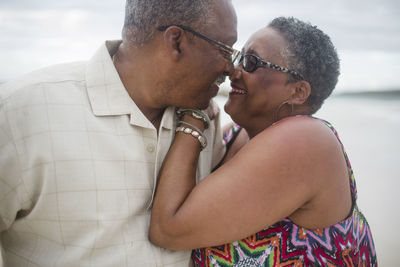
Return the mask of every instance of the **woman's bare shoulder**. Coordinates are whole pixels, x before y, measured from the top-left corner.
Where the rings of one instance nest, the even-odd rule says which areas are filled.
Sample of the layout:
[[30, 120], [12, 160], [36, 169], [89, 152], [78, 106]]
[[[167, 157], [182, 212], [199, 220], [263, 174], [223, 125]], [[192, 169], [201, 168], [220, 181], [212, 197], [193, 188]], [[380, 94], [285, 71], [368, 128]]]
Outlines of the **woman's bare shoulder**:
[[[272, 138], [275, 141], [285, 145], [292, 146], [299, 148], [302, 146], [308, 147], [308, 149], [312, 149], [327, 145], [329, 143], [337, 145], [337, 140], [331, 130], [321, 121], [309, 116], [297, 116], [293, 117], [290, 117], [277, 122], [256, 136], [257, 143], [262, 143]], [[317, 147], [314, 145], [322, 145]]]
[[[251, 161], [258, 164], [257, 168], [266, 172], [276, 169], [283, 168], [287, 169], [286, 175], [300, 178], [310, 182], [316, 181], [321, 182], [326, 178], [320, 178], [325, 169], [330, 169], [334, 166], [343, 166], [343, 153], [339, 142], [331, 130], [321, 121], [310, 117], [300, 116], [298, 117], [292, 117], [282, 120], [266, 129], [253, 138], [237, 153], [238, 161]], [[322, 177], [329, 177], [325, 175]]]

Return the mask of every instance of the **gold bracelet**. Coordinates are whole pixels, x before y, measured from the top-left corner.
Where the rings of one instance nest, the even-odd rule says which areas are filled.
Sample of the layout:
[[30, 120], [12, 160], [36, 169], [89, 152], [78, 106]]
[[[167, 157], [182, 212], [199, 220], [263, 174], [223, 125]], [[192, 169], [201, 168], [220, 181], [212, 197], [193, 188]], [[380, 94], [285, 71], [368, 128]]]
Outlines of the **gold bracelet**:
[[182, 132], [186, 134], [189, 134], [196, 138], [199, 142], [202, 150], [207, 146], [207, 141], [205, 137], [200, 133], [197, 131], [196, 131], [191, 128], [182, 126], [180, 126], [176, 128], [175, 132]]

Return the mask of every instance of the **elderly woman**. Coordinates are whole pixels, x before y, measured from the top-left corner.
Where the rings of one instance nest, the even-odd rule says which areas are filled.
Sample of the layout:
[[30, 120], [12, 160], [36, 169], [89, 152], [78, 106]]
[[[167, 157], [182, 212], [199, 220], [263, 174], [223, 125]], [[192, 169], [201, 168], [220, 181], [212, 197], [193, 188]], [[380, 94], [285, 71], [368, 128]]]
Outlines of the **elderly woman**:
[[193, 249], [193, 260], [196, 266], [276, 266], [280, 264], [295, 266], [376, 266], [377, 262], [370, 226], [356, 205], [356, 185], [351, 167], [343, 147], [332, 125], [325, 121], [312, 117], [335, 87], [339, 73], [339, 60], [335, 49], [328, 36], [314, 26], [292, 18], [277, 18], [266, 27], [253, 34], [247, 42], [237, 60], [238, 64], [230, 77], [232, 88], [225, 109], [236, 124], [228, 129], [225, 136], [229, 149], [220, 167], [196, 185], [196, 165], [202, 147], [201, 132], [206, 127], [196, 112], [182, 112], [175, 139], [161, 170], [151, 218], [150, 240], [159, 246], [175, 250]]

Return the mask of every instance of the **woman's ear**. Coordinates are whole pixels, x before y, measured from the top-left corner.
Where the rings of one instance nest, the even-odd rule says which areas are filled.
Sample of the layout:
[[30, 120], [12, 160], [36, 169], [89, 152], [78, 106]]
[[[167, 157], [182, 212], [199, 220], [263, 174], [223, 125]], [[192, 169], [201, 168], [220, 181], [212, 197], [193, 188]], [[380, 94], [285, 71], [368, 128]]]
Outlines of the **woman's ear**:
[[303, 80], [293, 83], [293, 91], [292, 96], [288, 102], [290, 104], [294, 104], [299, 105], [304, 104], [307, 100], [311, 93], [311, 87], [309, 83], [306, 81]]
[[163, 34], [163, 39], [168, 51], [167, 53], [172, 56], [172, 58], [176, 61], [180, 59], [182, 52], [181, 50], [182, 46], [182, 42], [184, 38], [184, 30], [180, 28], [175, 26], [171, 26], [166, 29]]

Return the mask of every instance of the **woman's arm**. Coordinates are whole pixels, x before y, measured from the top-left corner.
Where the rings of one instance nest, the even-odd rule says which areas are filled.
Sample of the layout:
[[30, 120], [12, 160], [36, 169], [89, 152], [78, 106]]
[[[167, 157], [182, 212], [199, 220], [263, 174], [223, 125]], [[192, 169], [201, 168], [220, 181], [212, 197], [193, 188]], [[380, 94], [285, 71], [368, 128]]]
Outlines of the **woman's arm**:
[[332, 141], [326, 142], [328, 132], [312, 119], [306, 118], [292, 118], [267, 129], [252, 139], [230, 160], [195, 186], [195, 175], [200, 146], [195, 138], [182, 133], [178, 133], [165, 160], [159, 175], [159, 182], [154, 202], [150, 227], [150, 240], [157, 245], [171, 249], [190, 249], [221, 244], [238, 240], [257, 232], [292, 214], [306, 203], [313, 199], [326, 180], [326, 161], [332, 157], [331, 153]]

